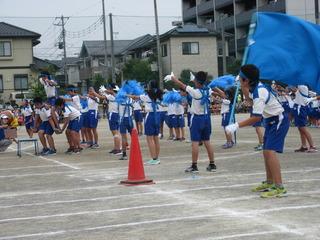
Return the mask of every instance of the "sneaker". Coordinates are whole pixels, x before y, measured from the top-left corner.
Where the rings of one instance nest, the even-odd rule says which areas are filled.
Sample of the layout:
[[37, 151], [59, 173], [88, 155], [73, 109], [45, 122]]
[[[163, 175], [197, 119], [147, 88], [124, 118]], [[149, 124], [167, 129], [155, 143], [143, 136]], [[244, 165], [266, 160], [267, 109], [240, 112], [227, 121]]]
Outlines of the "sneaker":
[[223, 146], [222, 144], [222, 149], [226, 149], [234, 147], [233, 146], [233, 142], [229, 142], [225, 143]]
[[254, 150], [257, 151], [262, 151], [263, 149], [263, 144], [258, 144], [255, 148], [254, 146]]
[[127, 160], [127, 156], [122, 156], [118, 159], [121, 160]]
[[208, 172], [216, 172], [216, 168], [217, 169], [215, 164], [214, 163], [210, 163], [206, 169]]
[[51, 150], [51, 149], [45, 154], [48, 155], [56, 155], [56, 150]]
[[71, 154], [73, 151], [73, 149], [69, 148], [68, 147], [67, 151], [63, 152], [66, 154]]
[[163, 139], [164, 135], [163, 137], [163, 134], [160, 134], [158, 135], [159, 139]]
[[87, 142], [83, 140], [83, 141], [80, 142], [80, 144], [87, 144]]
[[186, 169], [185, 168], [185, 173], [198, 173], [199, 171], [197, 166], [191, 165], [191, 166]]
[[309, 153], [313, 153], [318, 152], [317, 148], [312, 146], [312, 148], [311, 146], [307, 152]]
[[46, 155], [46, 153], [50, 150], [47, 148], [43, 148], [43, 149], [40, 153], [40, 155]]
[[181, 138], [174, 138], [173, 141], [181, 141]]
[[252, 192], [265, 192], [270, 190], [271, 187], [272, 189], [273, 184], [270, 184], [265, 181], [264, 180], [261, 184], [251, 189]]
[[108, 152], [110, 154], [115, 154], [113, 153], [117, 150], [114, 149]]
[[121, 155], [122, 153], [122, 151], [120, 150], [114, 150], [113, 153], [115, 155]]
[[301, 146], [299, 149], [295, 149], [294, 152], [307, 152], [308, 150], [308, 148], [304, 147]]
[[101, 147], [97, 144], [93, 144], [93, 146], [92, 144], [90, 148], [93, 149], [99, 149]]
[[286, 197], [287, 195], [287, 190], [283, 187], [279, 188], [281, 187], [276, 187], [274, 184], [273, 187], [267, 192], [265, 192], [260, 195], [262, 199], [263, 198], [269, 198], [280, 197], [278, 198], [282, 197]]
[[151, 165], [155, 165], [160, 164], [160, 160], [159, 159], [153, 160], [155, 159], [152, 159], [148, 161], [147, 160], [146, 164]]

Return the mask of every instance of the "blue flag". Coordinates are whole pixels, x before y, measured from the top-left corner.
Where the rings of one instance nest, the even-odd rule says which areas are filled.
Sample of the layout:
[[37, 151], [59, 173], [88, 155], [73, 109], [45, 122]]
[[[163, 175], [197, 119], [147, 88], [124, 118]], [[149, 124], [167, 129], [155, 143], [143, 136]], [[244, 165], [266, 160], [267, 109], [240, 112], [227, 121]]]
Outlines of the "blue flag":
[[259, 12], [257, 16], [256, 27], [255, 31], [248, 41], [248, 52], [246, 64], [255, 64], [260, 70], [260, 79], [274, 80], [291, 85], [296, 85], [301, 84], [308, 85], [315, 91], [320, 92], [320, 26], [311, 23], [288, 15], [276, 13], [263, 13]]
[[226, 75], [219, 77], [212, 80], [208, 85], [209, 88], [213, 88], [218, 87], [225, 89], [226, 89], [235, 85], [235, 76], [231, 75]]

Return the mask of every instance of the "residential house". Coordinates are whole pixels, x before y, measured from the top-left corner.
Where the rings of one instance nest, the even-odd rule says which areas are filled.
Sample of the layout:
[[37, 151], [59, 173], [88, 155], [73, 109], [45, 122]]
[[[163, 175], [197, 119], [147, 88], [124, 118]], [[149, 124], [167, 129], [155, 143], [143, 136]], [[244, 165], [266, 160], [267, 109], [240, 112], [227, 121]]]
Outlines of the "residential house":
[[170, 74], [171, 70], [172, 71], [179, 76], [182, 70], [189, 69], [195, 72], [202, 70], [208, 72], [208, 75], [214, 76], [218, 76], [217, 53], [217, 33], [211, 32], [206, 28], [198, 26], [194, 24], [184, 24], [186, 25], [179, 26], [165, 33], [160, 36], [161, 49], [162, 65], [164, 75]]
[[32, 67], [34, 63], [33, 52], [33, 47], [40, 43], [39, 39], [41, 35], [37, 33], [3, 22], [0, 22], [0, 93], [2, 100], [7, 101], [9, 100], [10, 93], [15, 92], [21, 92], [28, 91], [30, 84], [32, 80]]
[[[108, 61], [109, 62], [105, 63], [105, 58], [104, 41], [84, 41], [82, 45], [79, 57], [80, 58], [79, 62], [80, 70], [80, 78], [82, 86], [86, 87], [90, 85], [95, 75], [99, 74], [106, 79], [111, 77], [111, 72], [111, 42], [107, 40], [107, 49]], [[121, 54], [123, 49], [127, 47], [133, 40], [114, 40], [114, 48], [115, 64], [121, 63], [123, 55]]]

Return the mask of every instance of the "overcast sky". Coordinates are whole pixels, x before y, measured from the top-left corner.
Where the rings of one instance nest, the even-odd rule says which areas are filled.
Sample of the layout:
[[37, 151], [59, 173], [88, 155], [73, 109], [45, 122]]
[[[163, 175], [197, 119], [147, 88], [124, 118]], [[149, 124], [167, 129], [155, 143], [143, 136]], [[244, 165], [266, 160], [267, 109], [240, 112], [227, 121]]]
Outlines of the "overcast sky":
[[[79, 51], [83, 40], [103, 40], [103, 29], [99, 17], [102, 13], [102, 5], [101, 0], [0, 0], [0, 20], [11, 24], [16, 25], [41, 34], [41, 43], [35, 49], [35, 55], [42, 58], [52, 59], [61, 58], [62, 52], [55, 47], [58, 38], [62, 28], [52, 24], [60, 22], [54, 18], [62, 15], [71, 17], [66, 24], [67, 38], [67, 52], [68, 56], [75, 56]], [[116, 16], [113, 18], [114, 28], [114, 35], [115, 39], [133, 39], [145, 34], [155, 34], [155, 27], [154, 18], [149, 16], [154, 16], [153, 0], [105, 0], [106, 8], [106, 14], [112, 13]], [[157, 0], [159, 18], [160, 34], [172, 28], [171, 22], [177, 20], [181, 20], [181, 0]], [[107, 20], [107, 39], [110, 39], [109, 22]]]

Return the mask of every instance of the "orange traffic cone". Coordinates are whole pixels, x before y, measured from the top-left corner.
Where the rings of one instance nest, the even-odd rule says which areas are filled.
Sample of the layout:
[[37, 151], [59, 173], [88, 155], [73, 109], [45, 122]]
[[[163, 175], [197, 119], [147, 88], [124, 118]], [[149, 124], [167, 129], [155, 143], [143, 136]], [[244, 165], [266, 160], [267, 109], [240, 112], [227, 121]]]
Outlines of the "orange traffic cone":
[[120, 184], [130, 185], [149, 184], [154, 184], [153, 180], [147, 179], [145, 177], [144, 169], [143, 164], [140, 146], [138, 138], [138, 134], [136, 129], [133, 129], [131, 133], [131, 140], [130, 151], [128, 173], [128, 179], [120, 182]]

